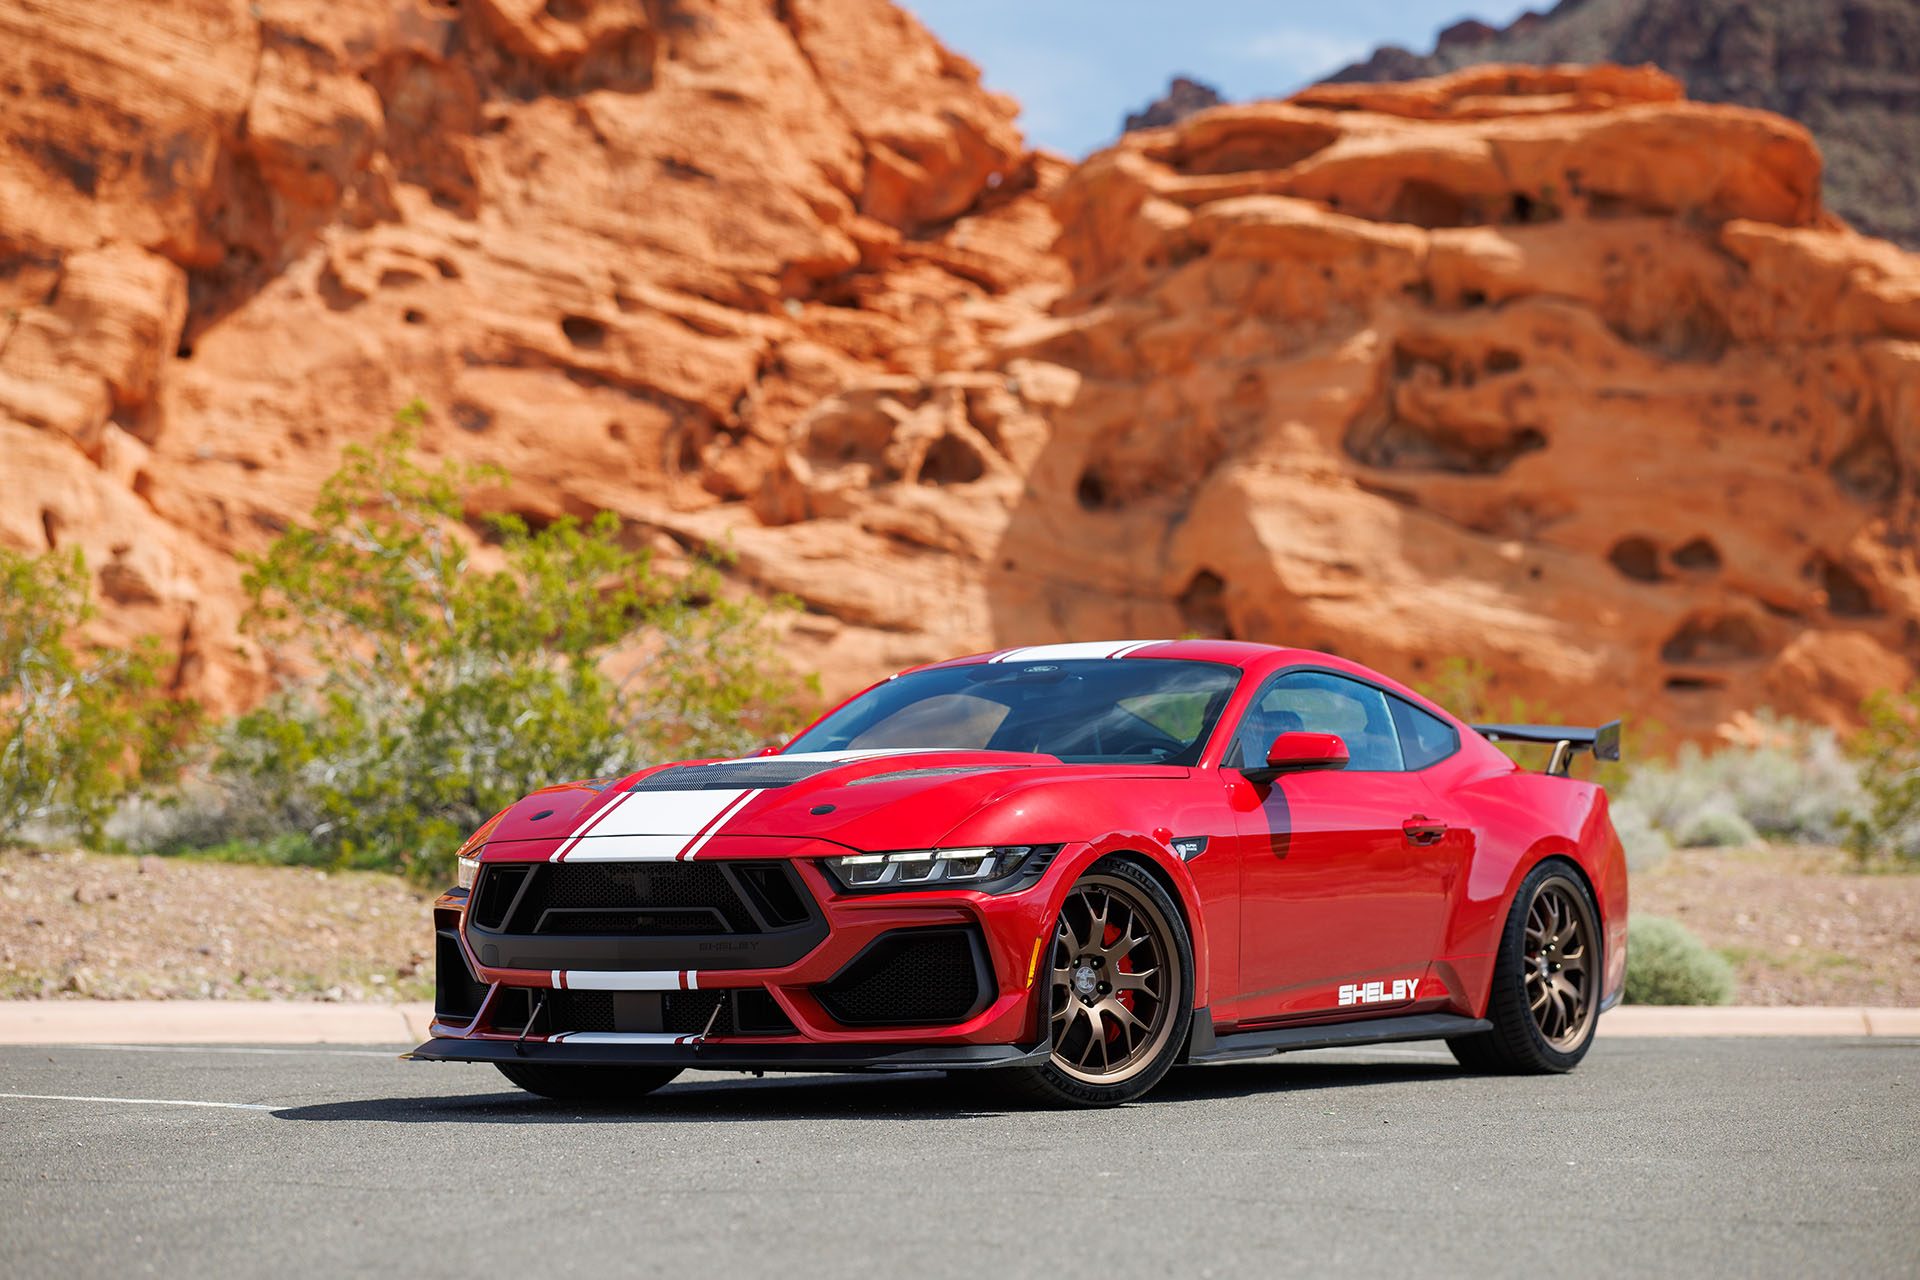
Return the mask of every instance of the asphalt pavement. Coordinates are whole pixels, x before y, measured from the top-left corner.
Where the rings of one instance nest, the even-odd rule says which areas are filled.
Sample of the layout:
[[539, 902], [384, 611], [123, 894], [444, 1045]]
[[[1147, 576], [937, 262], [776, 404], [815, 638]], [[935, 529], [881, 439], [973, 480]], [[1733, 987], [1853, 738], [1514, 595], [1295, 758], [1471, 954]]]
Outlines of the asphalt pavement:
[[549, 1103], [516, 1092], [486, 1066], [401, 1063], [385, 1047], [0, 1046], [0, 1276], [450, 1275], [841, 1275], [1118, 1277], [1370, 1274], [1461, 1275], [1915, 1276], [1920, 1261], [1920, 1039], [1611, 1039], [1603, 1036], [1582, 1068], [1564, 1078], [1479, 1078], [1459, 1071], [1438, 1045], [1308, 1054], [1184, 1071], [1143, 1104], [1094, 1113], [1013, 1109], [976, 1083], [936, 1076], [687, 1076], [649, 1099], [618, 1109]]

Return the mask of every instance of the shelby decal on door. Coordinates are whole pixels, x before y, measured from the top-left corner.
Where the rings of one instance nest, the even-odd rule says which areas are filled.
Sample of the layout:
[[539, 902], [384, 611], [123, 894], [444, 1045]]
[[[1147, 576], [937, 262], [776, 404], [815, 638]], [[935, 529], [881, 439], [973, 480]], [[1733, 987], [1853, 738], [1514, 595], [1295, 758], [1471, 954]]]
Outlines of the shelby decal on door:
[[1421, 979], [1398, 979], [1388, 983], [1378, 981], [1340, 985], [1338, 992], [1338, 1002], [1340, 1006], [1392, 1002], [1403, 1002], [1413, 1000]]

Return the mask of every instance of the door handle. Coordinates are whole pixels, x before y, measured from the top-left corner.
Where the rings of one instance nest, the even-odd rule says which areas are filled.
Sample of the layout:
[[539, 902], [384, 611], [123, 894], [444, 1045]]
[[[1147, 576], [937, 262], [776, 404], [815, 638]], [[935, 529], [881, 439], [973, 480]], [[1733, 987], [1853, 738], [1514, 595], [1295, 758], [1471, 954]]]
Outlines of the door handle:
[[1431, 820], [1421, 814], [1415, 814], [1404, 822], [1402, 828], [1407, 841], [1417, 846], [1428, 846], [1438, 843], [1444, 836], [1448, 828], [1445, 823]]

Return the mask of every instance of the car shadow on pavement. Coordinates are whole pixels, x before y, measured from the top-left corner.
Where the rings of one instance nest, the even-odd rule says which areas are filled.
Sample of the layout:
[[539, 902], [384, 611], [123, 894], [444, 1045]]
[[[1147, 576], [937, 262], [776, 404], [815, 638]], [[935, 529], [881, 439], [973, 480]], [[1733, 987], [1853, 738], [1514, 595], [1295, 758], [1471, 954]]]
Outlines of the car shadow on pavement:
[[[515, 1124], [695, 1123], [747, 1119], [969, 1119], [1035, 1110], [997, 1087], [985, 1074], [877, 1074], [719, 1079], [708, 1077], [681, 1082], [627, 1103], [559, 1102], [513, 1091], [434, 1096], [402, 1096], [294, 1106], [272, 1112], [277, 1119], [316, 1122], [462, 1123]], [[1331, 1089], [1350, 1089], [1461, 1077], [1469, 1074], [1450, 1062], [1332, 1063], [1272, 1059], [1204, 1067], [1179, 1067], [1137, 1106]]]

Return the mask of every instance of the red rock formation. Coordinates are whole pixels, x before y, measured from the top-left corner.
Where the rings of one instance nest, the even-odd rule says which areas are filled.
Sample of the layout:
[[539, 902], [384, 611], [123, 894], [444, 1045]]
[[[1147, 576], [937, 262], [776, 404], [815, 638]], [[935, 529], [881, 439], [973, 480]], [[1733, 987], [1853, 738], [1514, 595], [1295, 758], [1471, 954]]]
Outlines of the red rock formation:
[[[1757, 705], [1843, 723], [1866, 691], [1911, 680], [1920, 640], [1913, 492], [1920, 438], [1920, 261], [1829, 225], [1818, 205], [1818, 157], [1800, 127], [1760, 112], [1686, 104], [1658, 72], [1504, 69], [1404, 87], [1318, 88], [1291, 103], [1213, 109], [1170, 129], [1135, 134], [1079, 167], [1055, 198], [1074, 286], [1049, 318], [1008, 337], [1005, 388], [938, 380], [838, 396], [801, 427], [781, 485], [807, 490], [801, 538], [848, 550], [868, 566], [847, 581], [783, 550], [779, 531], [740, 529], [771, 581], [876, 626], [950, 625], [960, 643], [1192, 631], [1327, 647], [1416, 679], [1447, 654], [1474, 654], [1497, 671], [1501, 689], [1576, 718], [1627, 712], [1700, 734], [1738, 708]], [[1020, 423], [1024, 449], [939, 501], [883, 463], [927, 418]], [[820, 468], [821, 431], [865, 441], [858, 462]], [[972, 556], [978, 579], [954, 575], [954, 556]], [[1001, 403], [981, 418], [983, 387]]]
[[100, 19], [97, 5], [20, 0], [0, 10], [0, 480], [0, 540], [19, 547], [85, 546], [105, 605], [102, 639], [153, 630], [180, 639], [179, 687], [226, 709], [258, 696], [268, 672], [233, 629], [241, 604], [234, 558], [302, 514], [345, 443], [370, 437], [413, 395], [431, 403], [430, 449], [505, 466], [513, 483], [475, 502], [540, 517], [610, 508], [654, 536], [730, 539], [747, 581], [801, 597], [794, 649], [839, 689], [901, 663], [992, 643], [1194, 630], [1327, 646], [1412, 677], [1452, 652], [1486, 659], [1507, 688], [1575, 716], [1635, 711], [1695, 733], [1752, 704], [1843, 720], [1866, 689], [1909, 680], [1920, 652], [1920, 574], [1911, 545], [1920, 409], [1920, 272], [1910, 256], [1836, 228], [1820, 211], [1818, 158], [1800, 127], [1758, 112], [1691, 105], [1653, 71], [1502, 68], [1401, 87], [1326, 86], [1287, 104], [1220, 108], [1130, 137], [1076, 169], [1023, 150], [1008, 103], [883, 0], [473, 0], [457, 9], [415, 0], [172, 0]]
[[744, 497], [806, 409], [858, 376], [933, 372], [980, 363], [993, 335], [1056, 293], [1065, 273], [1045, 254], [1055, 226], [1035, 188], [1058, 180], [1060, 165], [1024, 152], [1010, 102], [981, 90], [975, 70], [882, 0], [566, 0], [482, 0], [459, 7], [416, 0], [173, 0], [114, 13], [74, 0], [0, 5], [0, 237], [0, 377], [1, 539], [25, 548], [82, 544], [100, 575], [104, 639], [155, 630], [185, 642], [181, 687], [224, 709], [255, 696], [265, 671], [233, 632], [240, 601], [233, 552], [254, 549], [306, 508], [344, 443], [372, 436], [415, 394], [434, 406], [429, 448], [507, 467], [515, 483], [488, 501], [542, 517], [609, 506], [637, 518]]

